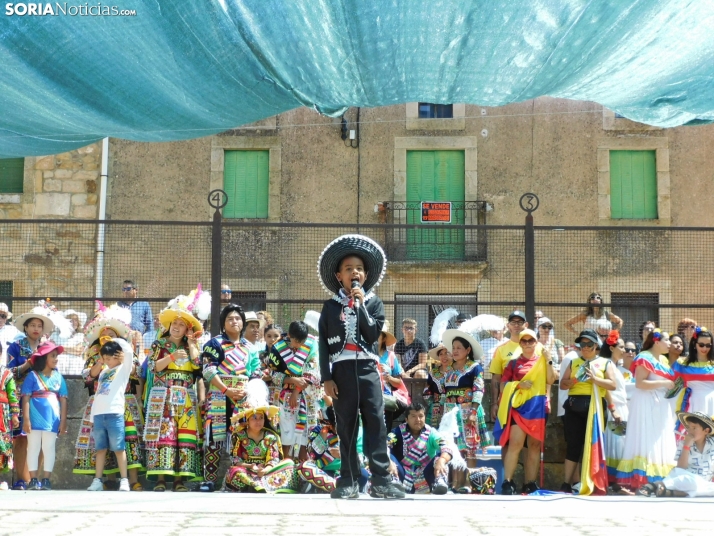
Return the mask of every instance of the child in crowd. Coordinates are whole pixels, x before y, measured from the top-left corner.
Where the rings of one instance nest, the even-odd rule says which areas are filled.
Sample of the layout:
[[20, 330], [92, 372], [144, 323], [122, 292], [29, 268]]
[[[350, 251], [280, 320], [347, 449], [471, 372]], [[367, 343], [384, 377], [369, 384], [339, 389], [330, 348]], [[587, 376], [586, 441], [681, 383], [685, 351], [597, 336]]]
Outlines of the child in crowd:
[[[15, 382], [12, 372], [0, 363], [0, 473], [8, 473], [12, 471], [13, 467], [13, 451], [12, 430], [19, 427], [19, 405], [15, 390]], [[5, 491], [9, 489], [8, 482], [3, 480], [0, 484], [0, 491]], [[0, 343], [0, 355], [2, 355], [2, 346]]]
[[[67, 401], [68, 391], [63, 377], [57, 369], [58, 363], [58, 355], [64, 352], [63, 347], [55, 345], [51, 340], [39, 345], [30, 358], [32, 371], [26, 378], [22, 386], [23, 422], [23, 430], [28, 438], [28, 447], [27, 462], [31, 479], [27, 490], [52, 490], [50, 479], [55, 460], [55, 445], [58, 434], [67, 434]], [[40, 450], [44, 456], [44, 477], [40, 483], [37, 478]]]
[[119, 491], [130, 491], [129, 483], [127, 475], [127, 460], [125, 448], [125, 425], [124, 420], [126, 387], [129, 380], [133, 364], [131, 347], [125, 340], [116, 338], [104, 343], [100, 350], [100, 361], [105, 367], [99, 375], [98, 384], [90, 417], [93, 423], [93, 435], [96, 451], [95, 477], [87, 491], [100, 491], [104, 489], [102, 480], [102, 476], [108, 448], [115, 453], [121, 477]]

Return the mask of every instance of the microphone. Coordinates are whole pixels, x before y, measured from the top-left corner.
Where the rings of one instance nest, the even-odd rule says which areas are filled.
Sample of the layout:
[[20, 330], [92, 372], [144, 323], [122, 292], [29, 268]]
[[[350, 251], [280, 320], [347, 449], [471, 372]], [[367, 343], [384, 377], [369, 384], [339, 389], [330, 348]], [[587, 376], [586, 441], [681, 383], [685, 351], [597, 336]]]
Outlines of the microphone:
[[[351, 284], [351, 288], [354, 289], [360, 288], [360, 286], [359, 281], [355, 280], [353, 280]], [[354, 300], [354, 304], [355, 308], [359, 308], [360, 306], [359, 298], [353, 298]]]

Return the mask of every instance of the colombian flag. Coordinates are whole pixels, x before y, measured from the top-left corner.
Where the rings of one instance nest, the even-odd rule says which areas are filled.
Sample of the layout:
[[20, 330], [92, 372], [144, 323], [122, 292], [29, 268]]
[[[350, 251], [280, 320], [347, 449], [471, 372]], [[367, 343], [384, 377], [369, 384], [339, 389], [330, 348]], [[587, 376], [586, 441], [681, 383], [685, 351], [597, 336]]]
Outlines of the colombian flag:
[[537, 362], [521, 381], [529, 381], [533, 384], [529, 390], [517, 389], [518, 381], [511, 381], [506, 384], [501, 397], [497, 420], [494, 426], [494, 436], [501, 446], [505, 446], [509, 440], [511, 423], [513, 421], [529, 435], [544, 442], [545, 434], [546, 418], [547, 366], [545, 356], [540, 355]]
[[581, 484], [580, 495], [590, 495], [597, 492], [606, 493], [608, 482], [604, 437], [604, 417], [602, 407], [602, 398], [599, 387], [593, 386], [593, 392], [590, 398], [590, 403], [586, 433], [586, 438], [581, 467]]
[[[691, 411], [690, 403], [691, 393], [691, 388], [688, 384], [693, 381], [710, 382], [714, 381], [714, 365], [710, 362], [701, 362], [687, 363], [688, 358], [684, 357], [679, 360], [673, 365], [672, 370], [674, 374], [674, 378], [681, 377], [685, 384], [685, 388], [679, 393], [676, 403], [676, 411]], [[683, 430], [680, 422], [676, 429]]]

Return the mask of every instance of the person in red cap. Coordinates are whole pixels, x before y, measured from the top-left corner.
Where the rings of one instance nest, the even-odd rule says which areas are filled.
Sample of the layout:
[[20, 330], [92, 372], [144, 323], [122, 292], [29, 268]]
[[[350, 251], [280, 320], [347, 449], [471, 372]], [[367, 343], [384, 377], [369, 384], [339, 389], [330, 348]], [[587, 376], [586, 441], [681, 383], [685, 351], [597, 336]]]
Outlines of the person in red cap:
[[[30, 358], [32, 371], [27, 376], [21, 388], [24, 420], [23, 429], [28, 438], [27, 462], [31, 479], [27, 490], [52, 490], [50, 480], [55, 460], [55, 444], [58, 434], [67, 434], [67, 403], [68, 391], [64, 378], [57, 369], [58, 356], [65, 350], [53, 342], [48, 341], [39, 345]], [[40, 483], [37, 478], [38, 466], [40, 450], [44, 455], [44, 477]]]

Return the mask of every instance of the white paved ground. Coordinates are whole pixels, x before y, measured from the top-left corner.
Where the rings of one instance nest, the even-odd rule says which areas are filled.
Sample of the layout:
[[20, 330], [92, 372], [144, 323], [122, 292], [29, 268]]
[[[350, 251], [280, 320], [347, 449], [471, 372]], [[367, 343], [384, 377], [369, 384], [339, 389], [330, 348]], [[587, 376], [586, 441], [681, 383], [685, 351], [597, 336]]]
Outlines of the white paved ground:
[[99, 536], [121, 535], [175, 536], [328, 535], [373, 534], [387, 536], [418, 534], [460, 536], [471, 534], [546, 534], [550, 536], [600, 535], [607, 536], [640, 536], [712, 533], [714, 518], [714, 500], [666, 500], [620, 497], [581, 498], [568, 496], [546, 497], [479, 497], [471, 496], [419, 497], [401, 501], [377, 500], [364, 496], [357, 500], [339, 501], [320, 495], [273, 496], [218, 493], [139, 493], [59, 491], [11, 492], [0, 493], [0, 535], [54, 535]]

